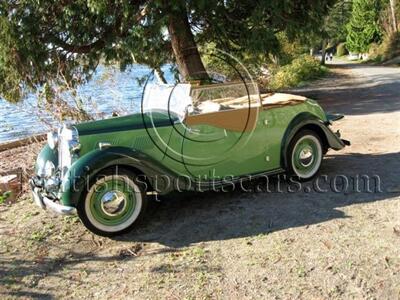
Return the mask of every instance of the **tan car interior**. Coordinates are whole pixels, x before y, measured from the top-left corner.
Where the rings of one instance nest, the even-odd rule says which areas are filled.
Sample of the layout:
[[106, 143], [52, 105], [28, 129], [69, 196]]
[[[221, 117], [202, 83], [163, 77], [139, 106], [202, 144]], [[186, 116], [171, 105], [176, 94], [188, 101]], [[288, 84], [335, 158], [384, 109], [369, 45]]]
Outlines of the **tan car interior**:
[[[195, 106], [200, 107], [208, 103], [212, 104], [213, 108], [217, 107], [216, 111], [210, 112], [202, 113], [200, 108], [200, 113], [194, 114], [188, 114], [185, 119], [185, 124], [189, 126], [198, 125], [209, 125], [229, 130], [242, 132], [247, 131], [252, 131], [255, 127], [257, 123], [258, 115], [260, 109], [271, 109], [289, 105], [296, 105], [304, 102], [306, 99], [305, 97], [287, 94], [276, 93], [264, 94], [259, 94], [257, 89], [252, 86], [245, 88], [243, 83], [216, 85], [208, 87], [195, 87], [192, 91], [191, 95]], [[226, 97], [216, 97], [223, 93]], [[219, 94], [217, 89], [223, 90]], [[240, 93], [245, 95], [240, 97]], [[239, 94], [239, 98], [234, 96]], [[250, 94], [250, 97], [247, 93], [247, 90]]]

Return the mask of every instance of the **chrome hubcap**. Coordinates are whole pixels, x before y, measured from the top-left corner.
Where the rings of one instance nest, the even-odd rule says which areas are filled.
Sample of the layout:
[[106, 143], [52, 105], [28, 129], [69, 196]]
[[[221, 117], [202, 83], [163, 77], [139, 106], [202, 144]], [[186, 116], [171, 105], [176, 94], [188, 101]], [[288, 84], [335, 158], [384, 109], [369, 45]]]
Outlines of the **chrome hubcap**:
[[101, 207], [104, 213], [110, 216], [116, 216], [123, 212], [127, 204], [127, 202], [123, 193], [119, 191], [110, 191], [103, 195], [101, 199]]
[[308, 167], [313, 163], [314, 157], [313, 152], [311, 148], [304, 148], [300, 153], [299, 158], [300, 162], [303, 167]]

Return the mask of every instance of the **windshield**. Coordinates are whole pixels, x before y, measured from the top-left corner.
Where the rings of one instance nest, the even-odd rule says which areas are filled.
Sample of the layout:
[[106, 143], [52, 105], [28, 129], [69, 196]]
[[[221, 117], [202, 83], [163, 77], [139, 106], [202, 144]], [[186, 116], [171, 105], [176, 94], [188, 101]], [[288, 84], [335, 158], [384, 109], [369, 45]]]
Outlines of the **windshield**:
[[179, 119], [183, 120], [187, 114], [192, 115], [235, 109], [255, 107], [260, 105], [260, 96], [257, 84], [245, 82], [233, 82], [230, 83], [194, 86], [190, 84], [184, 84], [170, 85], [154, 83], [149, 84], [145, 87], [142, 106], [143, 112], [156, 111], [166, 111], [177, 115]]
[[179, 119], [183, 120], [186, 114], [187, 107], [193, 104], [190, 95], [191, 84], [179, 84], [175, 85], [159, 84], [155, 84], [151, 83], [153, 84], [149, 84], [145, 87], [142, 104], [143, 112], [156, 111], [161, 111], [170, 112], [170, 114], [176, 114]]
[[259, 106], [260, 102], [260, 97], [257, 84], [241, 82], [235, 82], [231, 83], [217, 84], [192, 87], [191, 94], [193, 105], [193, 110], [190, 114], [197, 114], [221, 111], [225, 110], [245, 108]]

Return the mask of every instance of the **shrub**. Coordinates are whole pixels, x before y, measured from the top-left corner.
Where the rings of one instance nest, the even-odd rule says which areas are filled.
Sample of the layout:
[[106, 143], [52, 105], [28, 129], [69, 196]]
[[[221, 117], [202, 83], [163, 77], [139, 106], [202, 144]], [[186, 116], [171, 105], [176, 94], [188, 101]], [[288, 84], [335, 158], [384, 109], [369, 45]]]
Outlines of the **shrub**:
[[313, 57], [308, 55], [303, 55], [293, 60], [290, 64], [289, 64], [280, 68], [275, 71], [270, 81], [269, 85], [270, 89], [275, 90], [297, 86], [306, 81], [316, 79], [324, 75], [327, 71], [326, 67], [321, 66], [320, 62]]
[[381, 45], [373, 44], [370, 47], [370, 52], [369, 50], [370, 60], [377, 62], [382, 62], [390, 60], [398, 56], [400, 56], [400, 32], [399, 32], [392, 34], [385, 37]]
[[385, 38], [383, 43], [382, 44], [383, 55], [385, 60], [389, 60], [395, 57], [400, 56], [400, 31], [396, 33], [392, 34], [386, 38]]
[[337, 56], [340, 57], [347, 55], [348, 53], [346, 46], [346, 44], [344, 43], [340, 43], [337, 47]]
[[10, 191], [3, 193], [0, 190], [0, 204], [2, 204], [11, 196], [11, 192]]
[[383, 56], [381, 52], [382, 52], [381, 45], [374, 43], [370, 45], [370, 49], [368, 55], [369, 53], [369, 60], [372, 60], [376, 62], [380, 62], [383, 60]]
[[280, 64], [285, 65], [289, 63], [294, 59], [304, 53], [308, 50], [300, 41], [295, 39], [293, 40], [288, 38], [287, 34], [283, 32], [277, 34], [277, 38], [280, 46], [279, 49], [278, 53], [275, 54], [278, 58]]

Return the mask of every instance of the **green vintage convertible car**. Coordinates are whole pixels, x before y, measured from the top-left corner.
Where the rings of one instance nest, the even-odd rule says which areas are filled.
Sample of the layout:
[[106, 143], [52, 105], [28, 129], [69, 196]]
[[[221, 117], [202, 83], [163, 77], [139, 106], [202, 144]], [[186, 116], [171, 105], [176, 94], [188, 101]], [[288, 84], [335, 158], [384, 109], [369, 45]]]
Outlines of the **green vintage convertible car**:
[[350, 144], [329, 128], [330, 123], [343, 116], [327, 115], [315, 101], [303, 97], [285, 94], [260, 94], [257, 88], [247, 83], [228, 83], [205, 86], [192, 86], [184, 83], [173, 87], [155, 85], [147, 90], [143, 99], [140, 113], [74, 125], [65, 125], [57, 131], [48, 134], [48, 142], [39, 154], [35, 169], [35, 175], [30, 181], [35, 202], [42, 208], [48, 208], [62, 214], [78, 214], [84, 225], [94, 233], [105, 236], [118, 235], [131, 229], [144, 214], [147, 202], [147, 193], [167, 194], [173, 191], [195, 191], [219, 188], [242, 180], [286, 172], [302, 180], [308, 180], [315, 176], [320, 168], [324, 154], [330, 149], [339, 150]]

